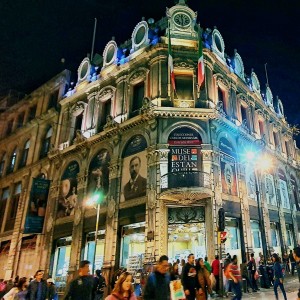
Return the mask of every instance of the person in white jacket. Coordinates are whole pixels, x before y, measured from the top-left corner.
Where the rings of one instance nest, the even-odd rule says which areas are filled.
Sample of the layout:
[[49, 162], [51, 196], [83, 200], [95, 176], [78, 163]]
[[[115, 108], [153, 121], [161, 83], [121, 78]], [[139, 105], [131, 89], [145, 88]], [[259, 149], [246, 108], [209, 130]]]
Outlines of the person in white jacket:
[[6, 300], [14, 300], [15, 296], [24, 289], [27, 282], [26, 278], [21, 278], [18, 283], [17, 286], [13, 287], [10, 291], [3, 296], [3, 299]]

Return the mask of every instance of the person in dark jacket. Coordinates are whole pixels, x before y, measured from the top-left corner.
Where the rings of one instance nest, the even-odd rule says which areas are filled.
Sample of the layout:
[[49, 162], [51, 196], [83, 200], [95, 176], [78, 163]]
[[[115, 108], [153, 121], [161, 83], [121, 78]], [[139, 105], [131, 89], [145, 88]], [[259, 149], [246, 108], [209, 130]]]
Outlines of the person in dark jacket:
[[95, 271], [96, 275], [94, 278], [94, 292], [93, 290], [94, 296], [94, 300], [102, 300], [103, 298], [106, 285], [105, 279], [102, 275], [102, 271], [99, 269], [98, 269]]
[[278, 291], [277, 290], [279, 285], [285, 300], [287, 300], [287, 298], [285, 290], [283, 284], [283, 277], [282, 268], [280, 262], [279, 262], [280, 260], [278, 255], [274, 253], [272, 256], [272, 259], [274, 263], [274, 291], [276, 299], [277, 300], [279, 299], [278, 295]]
[[89, 274], [90, 270], [89, 269], [90, 262], [86, 260], [84, 260], [80, 262], [79, 267], [79, 276], [71, 281], [67, 289], [64, 299], [67, 300], [91, 300], [93, 299], [94, 281], [93, 277]]
[[47, 281], [48, 288], [47, 297], [48, 300], [54, 300], [58, 299], [56, 289], [54, 280], [52, 278], [48, 278]]
[[48, 289], [47, 284], [45, 280], [43, 280], [44, 273], [43, 270], [38, 270], [35, 274], [35, 279], [31, 281], [28, 287], [27, 299], [32, 300], [45, 300], [47, 296], [47, 293]]
[[188, 261], [185, 265], [182, 271], [182, 277], [181, 279], [184, 290], [186, 297], [187, 300], [194, 300], [196, 296], [197, 280], [197, 272], [195, 266], [195, 261], [194, 254], [190, 253], [188, 257]]
[[156, 270], [149, 275], [147, 282], [145, 286], [143, 298], [145, 300], [169, 300], [170, 298], [170, 276], [168, 273], [169, 269], [168, 258], [166, 255], [164, 255], [160, 257]]

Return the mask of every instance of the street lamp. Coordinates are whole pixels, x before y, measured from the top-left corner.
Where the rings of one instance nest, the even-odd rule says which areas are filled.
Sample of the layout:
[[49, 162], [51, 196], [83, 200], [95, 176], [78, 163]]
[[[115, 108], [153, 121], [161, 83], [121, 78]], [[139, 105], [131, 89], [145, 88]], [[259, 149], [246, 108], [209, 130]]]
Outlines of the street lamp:
[[[255, 190], [258, 209], [259, 225], [261, 232], [262, 242], [263, 254], [266, 260], [268, 255], [267, 242], [265, 229], [264, 222], [264, 218], [261, 201], [262, 197], [261, 190], [262, 192], [262, 186], [261, 181], [259, 185], [259, 179], [262, 180], [262, 171], [266, 171], [270, 168], [272, 163], [269, 157], [266, 155], [259, 156], [257, 152], [253, 151], [249, 151], [246, 153], [246, 157], [248, 161], [254, 161], [253, 170], [254, 168], [255, 180]], [[259, 170], [260, 172], [260, 177], [258, 174]]]
[[96, 218], [95, 238], [95, 243], [93, 256], [92, 263], [92, 273], [94, 274], [96, 267], [96, 257], [97, 243], [98, 237], [99, 221], [101, 204], [103, 201], [105, 197], [103, 190], [100, 189], [100, 190], [95, 191], [92, 196], [87, 202], [88, 207], [89, 206], [93, 206], [97, 211]]

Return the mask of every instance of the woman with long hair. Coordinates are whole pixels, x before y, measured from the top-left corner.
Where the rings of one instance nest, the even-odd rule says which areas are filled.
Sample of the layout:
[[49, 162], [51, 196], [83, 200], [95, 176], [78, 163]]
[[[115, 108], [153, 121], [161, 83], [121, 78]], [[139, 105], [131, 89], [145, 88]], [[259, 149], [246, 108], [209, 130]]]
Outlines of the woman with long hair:
[[197, 292], [196, 299], [206, 300], [208, 298], [208, 294], [211, 294], [212, 292], [210, 276], [209, 271], [208, 271], [206, 266], [205, 266], [203, 258], [199, 258], [197, 261], [196, 265], [197, 277]]
[[278, 291], [277, 290], [279, 285], [285, 300], [287, 300], [287, 298], [285, 290], [283, 284], [283, 275], [282, 268], [280, 263], [280, 259], [278, 255], [274, 253], [272, 256], [272, 259], [274, 263], [273, 269], [274, 267], [274, 291], [276, 299], [277, 300], [279, 299], [278, 295]]
[[27, 293], [27, 279], [24, 277], [20, 279], [19, 280], [15, 287], [12, 288], [8, 293], [3, 296], [3, 299], [8, 300], [20, 299], [21, 300], [25, 299], [25, 297]]
[[123, 272], [119, 277], [116, 283], [112, 292], [105, 300], [137, 300], [136, 296], [134, 292], [133, 285], [132, 286], [133, 279], [132, 275], [128, 272]]

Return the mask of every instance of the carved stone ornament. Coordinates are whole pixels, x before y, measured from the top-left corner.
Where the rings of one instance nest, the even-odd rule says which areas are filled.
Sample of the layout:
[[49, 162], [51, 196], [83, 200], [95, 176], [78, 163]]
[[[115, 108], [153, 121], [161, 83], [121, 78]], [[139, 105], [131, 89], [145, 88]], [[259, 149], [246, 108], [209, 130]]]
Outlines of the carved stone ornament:
[[116, 205], [115, 201], [113, 197], [112, 196], [108, 202], [107, 211], [107, 213], [109, 218], [112, 218], [114, 215], [116, 209]]
[[154, 188], [153, 187], [152, 185], [148, 193], [148, 206], [150, 209], [154, 209], [156, 204], [156, 192]]
[[129, 81], [130, 84], [134, 84], [138, 82], [139, 81], [145, 81], [146, 79], [146, 72], [147, 72], [145, 68], [141, 68], [136, 71], [130, 76]]
[[79, 223], [80, 223], [82, 214], [81, 210], [78, 206], [75, 212], [74, 219], [74, 223], [76, 227]]
[[51, 213], [47, 221], [46, 227], [46, 231], [49, 233], [51, 230], [53, 226], [53, 218]]
[[106, 87], [101, 90], [100, 91], [98, 96], [98, 100], [101, 102], [104, 102], [108, 100], [109, 99], [113, 98], [116, 88], [115, 88], [111, 86], [107, 87]]
[[75, 117], [79, 115], [84, 111], [85, 107], [85, 103], [81, 101], [77, 102], [71, 109], [71, 112], [74, 117], [75, 115]]

